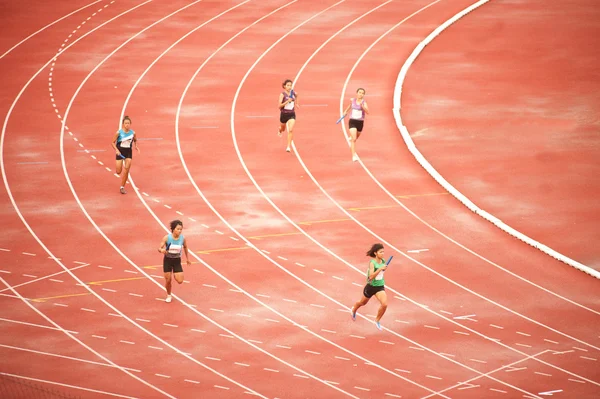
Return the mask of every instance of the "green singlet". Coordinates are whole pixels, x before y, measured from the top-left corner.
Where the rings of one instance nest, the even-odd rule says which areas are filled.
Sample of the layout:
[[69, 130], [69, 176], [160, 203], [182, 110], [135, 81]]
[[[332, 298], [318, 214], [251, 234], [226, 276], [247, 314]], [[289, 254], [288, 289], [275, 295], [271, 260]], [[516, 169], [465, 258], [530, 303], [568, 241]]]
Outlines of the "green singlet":
[[[379, 273], [373, 280], [369, 281], [369, 269], [367, 269], [367, 283], [373, 286], [380, 287], [378, 286], [383, 286], [385, 285], [384, 278], [384, 272]], [[375, 272], [380, 268], [385, 266], [385, 259], [382, 259], [382, 263], [377, 263], [375, 259], [374, 259], [370, 261], [374, 266], [374, 272]]]

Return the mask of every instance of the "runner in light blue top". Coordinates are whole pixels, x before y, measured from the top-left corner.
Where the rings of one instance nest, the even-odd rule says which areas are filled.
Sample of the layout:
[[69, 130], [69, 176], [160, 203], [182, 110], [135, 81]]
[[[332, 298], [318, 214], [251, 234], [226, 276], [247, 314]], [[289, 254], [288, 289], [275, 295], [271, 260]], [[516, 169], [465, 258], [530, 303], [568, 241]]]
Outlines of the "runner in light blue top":
[[121, 177], [121, 184], [120, 191], [122, 194], [126, 194], [125, 187], [128, 178], [132, 160], [132, 144], [135, 144], [136, 150], [140, 152], [137, 142], [137, 138], [134, 130], [130, 129], [131, 124], [131, 120], [128, 116], [124, 116], [122, 123], [122, 128], [117, 131], [113, 137], [112, 146], [114, 148], [116, 155], [116, 174], [121, 175], [123, 168], [123, 163], [125, 163], [125, 170]]

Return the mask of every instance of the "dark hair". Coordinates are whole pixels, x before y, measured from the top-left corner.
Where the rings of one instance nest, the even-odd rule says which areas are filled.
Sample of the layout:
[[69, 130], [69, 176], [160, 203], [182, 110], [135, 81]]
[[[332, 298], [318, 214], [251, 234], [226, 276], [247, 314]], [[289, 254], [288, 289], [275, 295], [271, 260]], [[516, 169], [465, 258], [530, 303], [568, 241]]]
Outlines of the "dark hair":
[[172, 232], [173, 232], [175, 228], [179, 225], [181, 225], [183, 228], [183, 224], [182, 221], [178, 220], [174, 220], [170, 222], [170, 228]]
[[366, 94], [366, 90], [363, 88], [359, 87], [356, 92], [359, 93], [357, 92], [361, 90], [365, 93], [363, 94]]
[[380, 243], [375, 243], [375, 245], [374, 243], [369, 251], [367, 251], [366, 255], [373, 258], [377, 255], [374, 254], [385, 247]]
[[289, 81], [289, 83], [293, 83], [293, 81], [289, 79], [287, 79], [282, 83], [282, 87], [286, 88], [285, 87], [285, 86]]
[[131, 124], [131, 120], [129, 116], [124, 116], [123, 120], [122, 121], [123, 124], [126, 120], [130, 120], [129, 121]]

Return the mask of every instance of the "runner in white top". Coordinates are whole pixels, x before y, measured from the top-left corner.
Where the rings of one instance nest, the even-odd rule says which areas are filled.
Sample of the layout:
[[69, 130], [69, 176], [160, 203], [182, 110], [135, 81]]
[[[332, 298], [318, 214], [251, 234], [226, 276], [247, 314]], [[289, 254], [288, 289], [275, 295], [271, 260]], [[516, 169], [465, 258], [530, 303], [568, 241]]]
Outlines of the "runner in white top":
[[357, 162], [358, 158], [356, 154], [356, 141], [360, 136], [364, 126], [365, 115], [369, 113], [369, 109], [364, 97], [366, 93], [364, 88], [359, 88], [356, 93], [357, 93], [356, 98], [351, 98], [350, 103], [344, 112], [344, 117], [351, 110], [349, 122], [349, 126], [352, 160]]

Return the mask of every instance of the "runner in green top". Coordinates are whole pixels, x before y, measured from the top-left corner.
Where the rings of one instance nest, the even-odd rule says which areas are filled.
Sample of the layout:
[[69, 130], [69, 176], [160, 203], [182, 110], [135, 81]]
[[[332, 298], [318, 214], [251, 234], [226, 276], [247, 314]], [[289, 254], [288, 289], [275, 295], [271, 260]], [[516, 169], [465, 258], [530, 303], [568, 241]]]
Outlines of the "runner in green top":
[[385, 290], [384, 273], [387, 268], [386, 261], [383, 257], [384, 253], [384, 248], [382, 244], [376, 242], [366, 254], [368, 256], [372, 258], [367, 269], [367, 283], [363, 290], [363, 295], [361, 299], [353, 305], [351, 311], [352, 319], [356, 320], [356, 313], [359, 308], [367, 304], [373, 295], [379, 300], [380, 306], [375, 320], [377, 329], [381, 330], [380, 321], [387, 308], [387, 296]]

